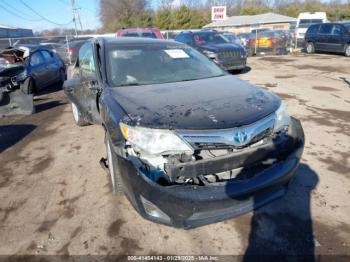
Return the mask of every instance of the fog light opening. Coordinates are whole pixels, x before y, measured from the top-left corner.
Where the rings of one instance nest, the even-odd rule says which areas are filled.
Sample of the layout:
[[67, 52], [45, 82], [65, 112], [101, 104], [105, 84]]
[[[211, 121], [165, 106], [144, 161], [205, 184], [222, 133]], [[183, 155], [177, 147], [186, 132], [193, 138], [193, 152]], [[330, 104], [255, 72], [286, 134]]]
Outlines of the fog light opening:
[[161, 222], [168, 223], [171, 221], [169, 217], [155, 205], [153, 203], [141, 196], [140, 198], [143, 205], [145, 211], [147, 215], [151, 216], [151, 217], [155, 218]]

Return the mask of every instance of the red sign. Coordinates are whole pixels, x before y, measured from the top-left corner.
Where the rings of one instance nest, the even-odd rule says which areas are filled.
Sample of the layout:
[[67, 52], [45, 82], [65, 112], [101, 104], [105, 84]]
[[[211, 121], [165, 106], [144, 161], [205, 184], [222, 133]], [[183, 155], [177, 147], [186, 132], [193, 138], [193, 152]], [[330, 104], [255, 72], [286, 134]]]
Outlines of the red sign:
[[215, 21], [222, 20], [226, 19], [226, 6], [213, 6], [212, 9], [212, 21]]

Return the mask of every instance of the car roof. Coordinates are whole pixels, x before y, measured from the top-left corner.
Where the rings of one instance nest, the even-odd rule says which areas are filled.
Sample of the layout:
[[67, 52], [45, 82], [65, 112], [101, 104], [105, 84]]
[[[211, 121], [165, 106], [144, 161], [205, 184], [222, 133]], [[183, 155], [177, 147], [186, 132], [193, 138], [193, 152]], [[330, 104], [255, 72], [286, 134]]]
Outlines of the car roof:
[[150, 32], [157, 31], [160, 29], [154, 28], [127, 28], [119, 30], [119, 32]]
[[[169, 44], [169, 43], [173, 44], [177, 44], [181, 45], [181, 43], [176, 42], [172, 40], [165, 40], [148, 38], [138, 37], [103, 37], [97, 39], [101, 39], [107, 44]], [[89, 40], [92, 41], [94, 40]]]

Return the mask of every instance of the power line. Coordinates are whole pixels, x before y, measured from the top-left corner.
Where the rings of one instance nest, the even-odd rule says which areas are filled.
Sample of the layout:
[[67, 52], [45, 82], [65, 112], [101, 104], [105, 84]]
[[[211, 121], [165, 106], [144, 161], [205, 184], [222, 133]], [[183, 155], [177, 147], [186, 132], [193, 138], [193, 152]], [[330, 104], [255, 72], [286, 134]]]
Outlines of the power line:
[[67, 23], [57, 23], [43, 16], [39, 13], [36, 11], [22, 0], [20, 0], [20, 2], [34, 13], [38, 16], [42, 18], [44, 20], [50, 23], [60, 26], [68, 25], [69, 24], [73, 22], [71, 21], [70, 21]]
[[66, 5], [69, 5], [69, 3], [63, 0], [59, 0], [60, 2]]
[[[4, 9], [10, 13], [14, 15], [18, 16], [24, 19], [31, 21], [40, 21], [43, 19], [38, 19], [34, 18], [26, 13], [25, 13], [22, 11], [11, 5], [6, 1], [5, 0], [1, 0], [5, 6], [3, 6], [3, 10]], [[6, 8], [9, 7], [10, 9]], [[22, 16], [23, 14], [23, 18]], [[19, 15], [20, 14], [22, 15]]]
[[43, 20], [41, 19], [30, 19], [20, 15], [14, 12], [10, 9], [8, 9], [5, 5], [4, 7], [1, 3], [0, 5], [0, 9], [1, 8], [14, 16], [21, 19], [29, 21], [34, 21], [32, 22], [36, 21], [37, 22]]

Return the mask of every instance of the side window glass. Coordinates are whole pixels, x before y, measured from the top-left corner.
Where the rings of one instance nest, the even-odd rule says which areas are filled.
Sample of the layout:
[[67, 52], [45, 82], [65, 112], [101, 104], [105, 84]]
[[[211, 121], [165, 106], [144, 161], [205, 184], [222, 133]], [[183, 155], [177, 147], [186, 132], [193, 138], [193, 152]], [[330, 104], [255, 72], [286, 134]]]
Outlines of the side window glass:
[[39, 65], [43, 63], [44, 63], [44, 59], [40, 52], [36, 52], [32, 54], [30, 60], [30, 65], [33, 66]]
[[314, 26], [310, 26], [308, 32], [314, 34], [316, 34], [318, 32], [319, 26], [317, 25], [312, 25]]
[[320, 33], [323, 34], [331, 34], [332, 29], [332, 25], [330, 24], [325, 24], [321, 25]]
[[191, 44], [192, 42], [192, 38], [191, 34], [185, 33], [186, 34], [182, 34], [176, 37], [176, 41], [177, 41], [187, 44]]
[[90, 43], [86, 43], [80, 48], [79, 53], [79, 67], [80, 67], [82, 71], [94, 73], [95, 71], [95, 66], [94, 62], [93, 53], [92, 47]]
[[191, 44], [192, 42], [192, 35], [190, 34], [186, 34], [184, 38], [184, 42], [187, 44]]
[[332, 31], [332, 35], [340, 36], [342, 33], [342, 28], [338, 25], [334, 25]]
[[51, 54], [47, 51], [41, 51], [41, 53], [46, 61], [50, 61], [52, 58]]
[[184, 36], [185, 35], [181, 34], [179, 35], [174, 39], [179, 42], [184, 42]]

